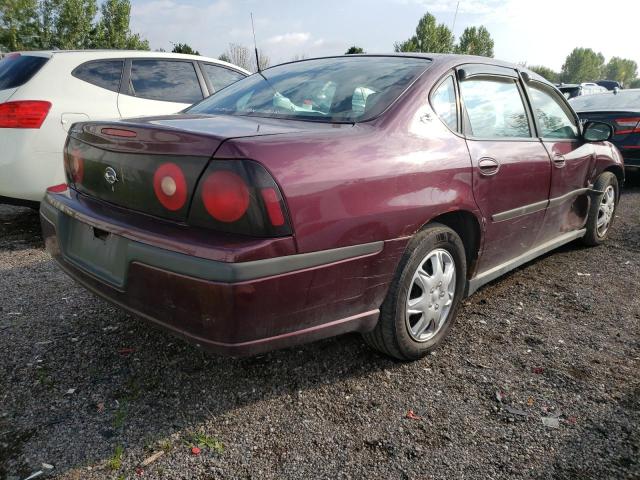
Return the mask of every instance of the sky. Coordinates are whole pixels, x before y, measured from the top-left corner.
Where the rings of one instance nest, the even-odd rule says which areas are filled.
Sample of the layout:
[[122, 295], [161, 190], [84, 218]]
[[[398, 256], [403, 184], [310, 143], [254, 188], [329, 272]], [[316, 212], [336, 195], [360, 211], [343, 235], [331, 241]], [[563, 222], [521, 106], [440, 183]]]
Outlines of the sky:
[[270, 57], [272, 64], [291, 60], [295, 56], [311, 57], [342, 54], [352, 45], [361, 46], [367, 53], [384, 53], [393, 51], [394, 42], [405, 40], [413, 34], [419, 18], [427, 12], [434, 14], [439, 22], [452, 27], [455, 19], [454, 35], [458, 38], [466, 26], [485, 25], [495, 41], [494, 56], [503, 60], [531, 65], [544, 65], [559, 71], [567, 55], [576, 47], [588, 47], [602, 53], [607, 60], [613, 56], [634, 59], [640, 66], [640, 49], [638, 45], [638, 19], [640, 15], [640, 0], [618, 0], [607, 2], [600, 0], [460, 0], [458, 14], [455, 18], [457, 0], [210, 0], [132, 0], [131, 29], [150, 41], [152, 49], [163, 48], [170, 52], [174, 43], [187, 43], [203, 55], [218, 57], [231, 42], [253, 47], [250, 16], [253, 12], [258, 47]]

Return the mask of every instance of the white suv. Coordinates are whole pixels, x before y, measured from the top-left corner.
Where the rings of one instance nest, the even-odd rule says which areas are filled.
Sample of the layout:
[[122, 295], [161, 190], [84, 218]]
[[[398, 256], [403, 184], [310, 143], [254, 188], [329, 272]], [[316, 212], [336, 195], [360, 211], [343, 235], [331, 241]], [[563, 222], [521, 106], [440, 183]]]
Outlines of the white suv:
[[176, 113], [220, 89], [246, 76], [249, 72], [228, 63], [206, 57], [158, 52], [112, 51], [57, 51], [12, 53], [0, 61], [0, 203], [27, 204], [40, 201], [47, 187], [64, 182], [62, 153], [68, 129], [75, 121], [100, 120]]

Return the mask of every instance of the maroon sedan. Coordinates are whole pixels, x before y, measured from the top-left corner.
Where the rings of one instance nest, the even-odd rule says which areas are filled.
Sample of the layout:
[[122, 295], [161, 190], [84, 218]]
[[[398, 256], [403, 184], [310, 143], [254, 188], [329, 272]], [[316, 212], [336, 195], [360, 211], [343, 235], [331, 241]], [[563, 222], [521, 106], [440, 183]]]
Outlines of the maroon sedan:
[[132, 313], [164, 327], [212, 351], [235, 355], [250, 354], [351, 331], [360, 331], [371, 346], [400, 359], [416, 359], [440, 344], [453, 324], [460, 301], [486, 283], [544, 253], [579, 238], [591, 246], [606, 240], [625, 177], [620, 154], [609, 142], [610, 126], [595, 122], [582, 125], [568, 103], [552, 85], [534, 73], [488, 58], [415, 54], [321, 58], [280, 65], [243, 79], [178, 115], [113, 122], [78, 123], [72, 128], [64, 154], [68, 183], [50, 188], [40, 208], [47, 249], [69, 275], [93, 292]]

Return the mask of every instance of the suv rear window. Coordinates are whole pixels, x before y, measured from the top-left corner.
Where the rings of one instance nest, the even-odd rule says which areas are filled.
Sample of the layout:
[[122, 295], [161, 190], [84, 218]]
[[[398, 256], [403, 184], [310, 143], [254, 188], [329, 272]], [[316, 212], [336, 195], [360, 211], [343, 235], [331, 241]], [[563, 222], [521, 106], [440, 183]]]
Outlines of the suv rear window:
[[132, 63], [129, 90], [130, 95], [147, 99], [190, 104], [203, 99], [203, 95], [193, 63], [188, 61], [162, 60], [141, 60], [133, 59]]
[[48, 57], [32, 56], [15, 54], [11, 54], [0, 61], [0, 90], [14, 88], [24, 85], [27, 82], [37, 73], [48, 60]]
[[245, 77], [245, 75], [227, 68], [215, 65], [203, 63], [201, 64], [206, 75], [215, 91], [220, 90], [233, 83]]
[[120, 84], [123, 70], [124, 60], [104, 60], [102, 61], [93, 61], [87, 62], [77, 67], [72, 73], [73, 76], [89, 83], [106, 89], [111, 91], [118, 92], [120, 88]]

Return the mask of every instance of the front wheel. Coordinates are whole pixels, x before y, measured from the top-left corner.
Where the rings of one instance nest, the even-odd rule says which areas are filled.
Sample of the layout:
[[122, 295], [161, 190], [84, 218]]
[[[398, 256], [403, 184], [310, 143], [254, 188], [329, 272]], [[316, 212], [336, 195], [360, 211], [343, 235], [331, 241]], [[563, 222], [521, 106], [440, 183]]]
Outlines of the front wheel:
[[380, 318], [374, 331], [364, 334], [365, 341], [374, 348], [388, 355], [403, 360], [411, 360], [420, 358], [441, 343], [453, 324], [459, 304], [464, 293], [466, 278], [466, 261], [464, 247], [460, 238], [454, 231], [444, 225], [432, 224], [414, 236], [402, 258], [392, 284], [381, 309]]
[[602, 192], [592, 198], [586, 225], [586, 232], [583, 238], [583, 242], [588, 245], [593, 246], [603, 243], [607, 237], [614, 218], [619, 196], [619, 190], [617, 178], [612, 172], [603, 172], [596, 180], [593, 189]]

